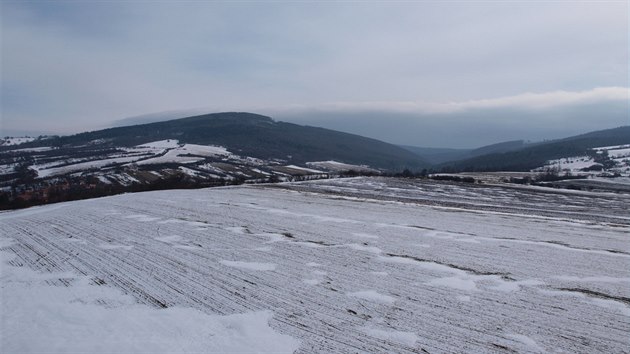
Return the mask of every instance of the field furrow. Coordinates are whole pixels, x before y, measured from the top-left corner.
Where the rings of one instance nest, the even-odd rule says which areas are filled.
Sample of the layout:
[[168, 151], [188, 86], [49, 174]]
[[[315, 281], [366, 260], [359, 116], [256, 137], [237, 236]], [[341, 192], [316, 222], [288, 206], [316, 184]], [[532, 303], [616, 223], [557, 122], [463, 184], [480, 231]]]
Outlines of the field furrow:
[[[48, 275], [48, 286], [73, 288], [74, 279], [85, 275], [91, 279], [91, 287], [116, 288], [141, 303], [161, 311], [180, 306], [209, 314], [230, 315], [266, 310], [273, 312], [269, 324], [274, 330], [302, 341], [297, 352], [440, 353], [488, 352], [562, 352], [628, 353], [630, 326], [630, 250], [627, 215], [617, 209], [627, 208], [630, 197], [587, 194], [568, 200], [561, 194], [550, 198], [541, 192], [457, 184], [411, 185], [401, 180], [363, 178], [294, 184], [139, 193], [0, 213], [1, 251], [13, 257], [2, 267], [24, 267]], [[120, 306], [110, 296], [96, 302], [105, 307]], [[440, 195], [447, 195], [448, 205], [440, 205]]]

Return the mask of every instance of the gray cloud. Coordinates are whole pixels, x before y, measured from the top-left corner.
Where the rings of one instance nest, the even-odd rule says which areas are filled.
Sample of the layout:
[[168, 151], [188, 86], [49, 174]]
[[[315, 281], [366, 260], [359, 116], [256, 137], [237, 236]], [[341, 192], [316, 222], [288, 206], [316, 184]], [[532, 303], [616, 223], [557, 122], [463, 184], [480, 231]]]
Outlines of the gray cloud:
[[[442, 103], [420, 102], [338, 102], [312, 106], [298, 105], [274, 107], [265, 106], [249, 107], [253, 111], [268, 115], [278, 120], [327, 128], [358, 134], [397, 144], [436, 147], [472, 148], [503, 141], [522, 139], [536, 141], [556, 139], [602, 129], [630, 124], [629, 88], [609, 87], [577, 92], [559, 91], [544, 93], [528, 93], [514, 96], [489, 99]], [[116, 126], [139, 124], [216, 112], [216, 106], [192, 109], [168, 111], [131, 117], [117, 121]]]
[[309, 111], [277, 112], [275, 115], [278, 119], [316, 126], [320, 126], [366, 136], [397, 144], [431, 147], [472, 148], [499, 142], [520, 139], [535, 141], [556, 139], [607, 128], [630, 125], [628, 99], [610, 101], [584, 102], [568, 105], [545, 106], [534, 109], [516, 106], [496, 106], [472, 108], [447, 112], [399, 111]]
[[[376, 116], [398, 117], [404, 122], [424, 122], [426, 130], [440, 122], [460, 122], [455, 117], [478, 119], [478, 124], [499, 124], [468, 108], [439, 117], [428, 106], [449, 107], [449, 102], [497, 103], [497, 97], [517, 97], [526, 101], [526, 93], [590, 92], [597, 87], [628, 87], [628, 5], [624, 2], [587, 3], [497, 2], [298, 3], [204, 2], [165, 3], [81, 2], [2, 2], [2, 114], [1, 129], [41, 130], [66, 133], [111, 126], [115, 120], [154, 112], [206, 108], [216, 111], [249, 110], [278, 114], [278, 118], [306, 122], [328, 122], [328, 127], [355, 127], [359, 133], [371, 125], [383, 129]], [[620, 122], [586, 110], [578, 112], [583, 127]], [[499, 125], [511, 130], [534, 113], [513, 114]], [[556, 116], [576, 117], [569, 104], [551, 109]], [[512, 101], [501, 108], [507, 110], [520, 106]], [[476, 108], [498, 112], [499, 106]], [[399, 109], [405, 105], [418, 106], [413, 109]], [[485, 125], [486, 132], [496, 128]]]

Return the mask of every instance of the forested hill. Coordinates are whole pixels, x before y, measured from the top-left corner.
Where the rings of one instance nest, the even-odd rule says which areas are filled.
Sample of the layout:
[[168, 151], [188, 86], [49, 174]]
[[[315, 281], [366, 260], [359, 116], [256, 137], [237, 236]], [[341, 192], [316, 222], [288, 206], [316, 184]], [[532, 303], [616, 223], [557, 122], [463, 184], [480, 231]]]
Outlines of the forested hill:
[[421, 157], [423, 160], [433, 164], [441, 164], [447, 162], [467, 159], [492, 153], [499, 153], [517, 150], [524, 148], [526, 146], [523, 140], [517, 140], [515, 141], [508, 141], [485, 146], [474, 149], [433, 148], [427, 147], [420, 147], [404, 145], [400, 145], [401, 147], [414, 153]]
[[[416, 169], [428, 166], [420, 157], [400, 147], [377, 140], [327, 129], [275, 121], [269, 117], [250, 113], [227, 112], [203, 115], [147, 124], [113, 128], [56, 138], [39, 144], [59, 146], [76, 146], [88, 144], [98, 144], [115, 147], [129, 147], [164, 139], [176, 139], [182, 143], [206, 145], [220, 145], [237, 154], [263, 159], [279, 159], [294, 163], [302, 163], [310, 161], [334, 160], [352, 164], [368, 165], [377, 168], [400, 170], [404, 168]], [[36, 146], [37, 142], [23, 145], [25, 147]]]
[[527, 171], [545, 165], [546, 161], [565, 157], [590, 155], [594, 153], [590, 148], [626, 144], [630, 144], [630, 125], [616, 128], [598, 131], [571, 137], [533, 145], [519, 150], [500, 153], [494, 153], [446, 163], [436, 166], [438, 168], [449, 171]]

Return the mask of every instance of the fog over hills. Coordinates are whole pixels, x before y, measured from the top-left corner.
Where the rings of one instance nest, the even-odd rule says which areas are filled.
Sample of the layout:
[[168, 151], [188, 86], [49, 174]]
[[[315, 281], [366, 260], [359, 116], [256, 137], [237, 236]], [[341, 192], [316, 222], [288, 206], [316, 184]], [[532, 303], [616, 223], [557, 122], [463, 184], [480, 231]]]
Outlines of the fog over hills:
[[[623, 87], [608, 87], [574, 92], [566, 91], [533, 93], [494, 98], [443, 103], [415, 101], [397, 102], [351, 102], [314, 105], [301, 105], [293, 107], [273, 106], [249, 107], [245, 105], [239, 108], [273, 117], [278, 120], [303, 125], [310, 125], [359, 135], [399, 145], [441, 148], [472, 149], [501, 142], [514, 140], [541, 141], [582, 134], [593, 131], [630, 125], [630, 91]], [[112, 125], [117, 126], [148, 123], [222, 111], [215, 107], [200, 108], [157, 112], [118, 120]]]

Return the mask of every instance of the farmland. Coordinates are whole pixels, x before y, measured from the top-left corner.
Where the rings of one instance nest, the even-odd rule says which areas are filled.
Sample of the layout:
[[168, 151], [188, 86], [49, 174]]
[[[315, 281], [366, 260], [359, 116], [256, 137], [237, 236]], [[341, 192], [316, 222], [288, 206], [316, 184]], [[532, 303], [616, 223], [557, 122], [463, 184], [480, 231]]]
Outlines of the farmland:
[[[8, 352], [77, 351], [234, 351], [347, 353], [566, 352], [613, 353], [628, 352], [630, 327], [630, 243], [628, 239], [630, 194], [561, 190], [527, 186], [482, 185], [424, 180], [361, 177], [348, 179], [136, 193], [0, 213], [2, 269], [2, 348]], [[91, 313], [110, 320], [111, 327], [92, 319]], [[150, 347], [151, 338], [161, 338], [162, 347]], [[78, 328], [88, 332], [80, 341], [73, 333]], [[176, 346], [168, 338], [180, 340]]]

